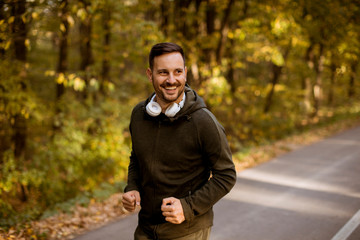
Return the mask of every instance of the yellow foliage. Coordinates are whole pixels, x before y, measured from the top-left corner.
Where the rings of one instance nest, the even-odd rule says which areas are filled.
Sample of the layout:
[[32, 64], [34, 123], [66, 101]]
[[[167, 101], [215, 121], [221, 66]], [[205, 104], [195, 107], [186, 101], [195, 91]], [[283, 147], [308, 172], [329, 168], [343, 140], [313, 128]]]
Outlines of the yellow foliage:
[[290, 24], [289, 20], [280, 15], [281, 16], [276, 17], [276, 19], [271, 23], [272, 27], [272, 33], [278, 36], [284, 34], [288, 31]]
[[12, 16], [8, 18], [8, 23], [11, 24], [14, 22], [15, 18], [16, 17]]
[[96, 89], [99, 89], [100, 85], [99, 86], [99, 81], [97, 79], [93, 78], [91, 78], [90, 81], [90, 86]]
[[237, 61], [234, 66], [235, 68], [239, 68], [240, 69], [244, 68], [244, 63], [239, 61]]
[[24, 13], [21, 17], [23, 22], [26, 23], [27, 22], [26, 15]]
[[62, 22], [60, 25], [60, 30], [61, 32], [65, 32], [66, 30], [65, 26]]
[[235, 38], [236, 38], [241, 41], [245, 40], [246, 34], [243, 30], [238, 28], [238, 29], [235, 30]]
[[275, 87], [275, 91], [278, 92], [287, 90], [287, 86], [283, 84], [277, 84]]
[[45, 76], [55, 76], [55, 71], [51, 70], [47, 70], [46, 72], [45, 70]]
[[66, 81], [65, 77], [63, 73], [60, 73], [57, 79], [56, 80], [57, 83], [60, 84], [64, 84]]
[[69, 15], [67, 18], [67, 22], [68, 22], [70, 26], [73, 26], [75, 22], [73, 18]]
[[11, 45], [11, 41], [9, 41], [11, 40], [7, 41], [5, 46], [5, 50], [8, 50], [9, 49]]
[[25, 40], [25, 45], [28, 50], [30, 50], [31, 49], [30, 40], [28, 39]]
[[25, 118], [25, 119], [29, 119], [30, 114], [29, 113], [29, 112], [24, 109], [23, 110], [22, 108], [21, 113]]
[[74, 90], [77, 91], [82, 91], [85, 86], [85, 81], [80, 78], [81, 77], [76, 77], [74, 80]]
[[69, 81], [71, 81], [77, 76], [74, 74], [69, 74], [68, 77]]
[[83, 21], [86, 19], [87, 15], [87, 13], [85, 9], [84, 8], [80, 8], [77, 12], [77, 16]]
[[281, 52], [276, 49], [273, 49], [271, 56], [271, 60], [275, 65], [279, 66], [283, 66], [284, 64], [284, 59], [281, 53]]
[[37, 12], [33, 12], [31, 15], [33, 19], [38, 19], [39, 18], [39, 14]]

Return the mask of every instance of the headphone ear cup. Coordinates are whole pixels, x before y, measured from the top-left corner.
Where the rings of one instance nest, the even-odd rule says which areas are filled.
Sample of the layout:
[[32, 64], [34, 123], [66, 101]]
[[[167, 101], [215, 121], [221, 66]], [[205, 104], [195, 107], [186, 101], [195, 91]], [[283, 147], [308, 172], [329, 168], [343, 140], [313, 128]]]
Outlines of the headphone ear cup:
[[166, 109], [165, 114], [168, 117], [173, 117], [180, 111], [181, 107], [178, 105], [180, 104], [174, 103], [172, 104]]
[[161, 107], [157, 102], [151, 101], [147, 104], [146, 109], [147, 113], [151, 116], [154, 117], [158, 116], [161, 112]]

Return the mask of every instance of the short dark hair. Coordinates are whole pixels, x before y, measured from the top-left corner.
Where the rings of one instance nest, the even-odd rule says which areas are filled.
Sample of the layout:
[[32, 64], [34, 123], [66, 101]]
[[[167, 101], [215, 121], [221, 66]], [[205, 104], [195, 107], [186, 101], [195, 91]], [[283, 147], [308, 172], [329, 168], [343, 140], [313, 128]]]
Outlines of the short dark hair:
[[166, 42], [162, 43], [159, 43], [154, 45], [151, 50], [149, 56], [149, 65], [151, 70], [153, 69], [154, 59], [157, 55], [158, 56], [165, 54], [174, 52], [178, 52], [181, 54], [184, 61], [184, 67], [185, 65], [185, 57], [183, 49], [178, 45], [174, 43]]

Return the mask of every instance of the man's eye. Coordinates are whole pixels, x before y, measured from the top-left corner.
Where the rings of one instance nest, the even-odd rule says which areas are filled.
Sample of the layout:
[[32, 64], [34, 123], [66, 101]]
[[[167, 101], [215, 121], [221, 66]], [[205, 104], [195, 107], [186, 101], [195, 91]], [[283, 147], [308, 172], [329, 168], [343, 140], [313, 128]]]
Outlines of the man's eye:
[[162, 75], [166, 75], [168, 73], [164, 71], [160, 71], [159, 74]]

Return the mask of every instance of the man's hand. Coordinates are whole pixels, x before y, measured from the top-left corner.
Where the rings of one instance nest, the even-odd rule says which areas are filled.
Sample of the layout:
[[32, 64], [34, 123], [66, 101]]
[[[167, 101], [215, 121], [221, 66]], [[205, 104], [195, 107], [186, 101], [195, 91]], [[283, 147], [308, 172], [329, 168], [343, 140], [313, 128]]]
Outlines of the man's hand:
[[164, 216], [165, 216], [165, 220], [169, 222], [174, 224], [178, 224], [182, 223], [185, 219], [185, 218], [182, 206], [180, 200], [176, 198], [172, 197], [168, 198], [163, 199], [163, 202], [161, 208], [162, 211]]
[[139, 192], [135, 190], [131, 191], [130, 191], [123, 194], [122, 201], [124, 207], [127, 211], [132, 212], [136, 209], [136, 206], [140, 206], [140, 203], [141, 201]]

